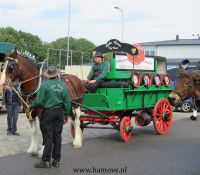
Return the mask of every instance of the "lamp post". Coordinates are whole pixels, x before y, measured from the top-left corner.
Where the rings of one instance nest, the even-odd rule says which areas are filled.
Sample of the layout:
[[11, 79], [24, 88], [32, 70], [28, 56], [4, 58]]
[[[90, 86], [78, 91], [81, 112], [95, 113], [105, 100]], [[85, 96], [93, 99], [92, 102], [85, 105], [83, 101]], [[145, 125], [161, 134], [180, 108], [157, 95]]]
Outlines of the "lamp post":
[[69, 42], [70, 28], [70, 0], [69, 1], [69, 6], [68, 11], [69, 9], [68, 14], [68, 32], [67, 45], [67, 66], [68, 66], [69, 52]]
[[121, 23], [122, 21], [122, 41], [123, 43], [123, 39], [124, 29], [124, 14], [122, 9], [118, 7], [113, 7], [116, 9], [120, 11], [122, 16]]

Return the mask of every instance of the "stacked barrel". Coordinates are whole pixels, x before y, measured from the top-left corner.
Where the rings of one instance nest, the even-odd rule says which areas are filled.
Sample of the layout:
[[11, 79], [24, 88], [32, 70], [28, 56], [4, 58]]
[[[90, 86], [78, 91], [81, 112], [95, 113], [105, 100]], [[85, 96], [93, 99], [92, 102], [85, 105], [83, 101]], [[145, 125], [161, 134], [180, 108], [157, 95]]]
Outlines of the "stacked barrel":
[[172, 81], [171, 80], [170, 76], [168, 74], [162, 75], [164, 74], [160, 74], [156, 73], [158, 74], [143, 73], [133, 72], [132, 77], [131, 84], [132, 82], [132, 84], [135, 88], [139, 86], [144, 86], [149, 87], [153, 85], [158, 86], [156, 87], [164, 86], [162, 85], [166, 86], [170, 86]]

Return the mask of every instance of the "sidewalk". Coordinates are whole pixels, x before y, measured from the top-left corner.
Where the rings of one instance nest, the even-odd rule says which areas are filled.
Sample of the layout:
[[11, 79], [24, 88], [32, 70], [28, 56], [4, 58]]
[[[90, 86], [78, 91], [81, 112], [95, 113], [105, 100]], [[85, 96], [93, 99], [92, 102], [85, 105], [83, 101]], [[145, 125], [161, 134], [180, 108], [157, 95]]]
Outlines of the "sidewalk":
[[[11, 155], [19, 153], [26, 152], [30, 144], [31, 138], [31, 130], [29, 122], [24, 113], [20, 113], [19, 116], [17, 125], [20, 136], [7, 136], [7, 114], [5, 113], [0, 113], [0, 157]], [[83, 135], [83, 147], [84, 145], [84, 140], [87, 139], [97, 137], [114, 133], [118, 132], [117, 130], [103, 129], [85, 129]], [[72, 138], [70, 128], [70, 124], [65, 124], [63, 129], [62, 138], [62, 144], [71, 143], [72, 143]], [[177, 120], [190, 117], [191, 113], [188, 113], [174, 112], [173, 117], [174, 115], [174, 121]], [[39, 139], [40, 143], [42, 142], [40, 130], [39, 132]], [[138, 127], [134, 125], [133, 128], [138, 128]], [[152, 124], [153, 123], [149, 124], [152, 125]]]

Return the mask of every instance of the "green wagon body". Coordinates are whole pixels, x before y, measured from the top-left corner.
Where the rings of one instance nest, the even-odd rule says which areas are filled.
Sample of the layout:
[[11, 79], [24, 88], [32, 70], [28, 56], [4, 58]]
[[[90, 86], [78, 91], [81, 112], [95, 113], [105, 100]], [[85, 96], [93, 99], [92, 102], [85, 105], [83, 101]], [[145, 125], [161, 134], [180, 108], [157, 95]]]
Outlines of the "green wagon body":
[[[163, 83], [162, 85], [158, 87], [153, 82], [150, 87], [146, 87], [146, 86], [141, 84], [141, 86], [135, 87], [130, 82], [133, 70], [116, 70], [116, 62], [115, 58], [110, 58], [110, 70], [106, 76], [106, 82], [129, 82], [128, 87], [124, 88], [114, 88], [110, 87], [104, 88], [98, 88], [97, 93], [86, 93], [83, 102], [84, 105], [91, 107], [95, 110], [100, 111], [107, 111], [130, 110], [137, 110], [147, 108], [154, 108], [157, 101], [163, 98], [167, 98], [172, 89], [172, 86], [167, 86]], [[154, 70], [149, 71], [145, 70], [135, 70], [136, 72], [144, 74], [147, 73], [151, 74], [152, 76], [158, 73], [166, 74], [166, 59], [161, 57], [154, 57]], [[163, 67], [158, 72], [158, 65], [162, 63]], [[82, 110], [85, 111], [84, 107]]]
[[[109, 69], [101, 88], [100, 86], [95, 93], [86, 92], [83, 101], [83, 105], [81, 109], [86, 115], [82, 115], [80, 119], [82, 128], [88, 128], [88, 125], [96, 123], [104, 124], [110, 124], [115, 129], [119, 130], [123, 141], [128, 141], [131, 135], [132, 126], [130, 118], [135, 117], [135, 123], [139, 126], [147, 126], [152, 120], [155, 128], [158, 134], [165, 134], [169, 131], [172, 121], [172, 111], [171, 106], [167, 98], [172, 89], [170, 77], [166, 73], [166, 58], [154, 56], [145, 58], [140, 66], [134, 65], [130, 60], [127, 54], [138, 55], [139, 51], [134, 46], [124, 43], [120, 43], [116, 40], [110, 40], [109, 42], [96, 48], [94, 51], [104, 53], [104, 54], [109, 51], [113, 54], [108, 54], [111, 59], [107, 60]], [[140, 83], [136, 86], [134, 76], [139, 75], [138, 81], [141, 77]], [[151, 79], [153, 83], [146, 84], [145, 81], [145, 76]], [[156, 83], [156, 76], [159, 77], [159, 83]], [[168, 77], [168, 82], [167, 84], [166, 77]]]
[[[95, 94], [91, 93], [87, 93], [84, 98], [83, 104], [86, 106], [93, 108], [94, 110], [101, 111], [109, 111], [128, 110], [138, 110], [146, 108], [152, 108], [156, 105], [157, 101], [163, 98], [167, 98], [172, 89], [170, 85], [170, 87], [162, 87], [164, 86], [158, 87], [152, 86], [148, 88], [142, 86], [134, 89], [130, 88], [132, 87], [126, 88], [99, 88]], [[84, 107], [82, 110], [85, 111]]]

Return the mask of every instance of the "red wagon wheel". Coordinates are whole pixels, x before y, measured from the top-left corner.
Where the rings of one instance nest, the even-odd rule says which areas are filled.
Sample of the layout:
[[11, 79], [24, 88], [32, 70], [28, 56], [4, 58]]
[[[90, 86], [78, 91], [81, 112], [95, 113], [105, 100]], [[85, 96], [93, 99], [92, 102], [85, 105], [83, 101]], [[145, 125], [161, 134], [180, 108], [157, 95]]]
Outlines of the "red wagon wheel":
[[[75, 129], [74, 124], [71, 123], [70, 128], [72, 137], [75, 138]], [[83, 132], [84, 128], [81, 127], [81, 131]]]
[[153, 115], [153, 119], [154, 127], [157, 133], [161, 135], [162, 135], [166, 134], [169, 130], [171, 126], [172, 122], [172, 109], [171, 105], [167, 99], [160, 99], [156, 104], [154, 108]]
[[123, 117], [123, 118], [120, 123], [120, 134], [123, 141], [126, 142], [130, 139], [131, 135], [132, 128], [131, 123], [130, 117]]

